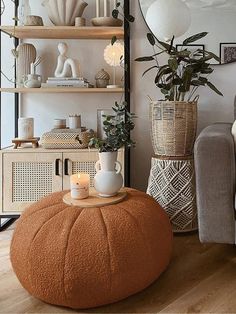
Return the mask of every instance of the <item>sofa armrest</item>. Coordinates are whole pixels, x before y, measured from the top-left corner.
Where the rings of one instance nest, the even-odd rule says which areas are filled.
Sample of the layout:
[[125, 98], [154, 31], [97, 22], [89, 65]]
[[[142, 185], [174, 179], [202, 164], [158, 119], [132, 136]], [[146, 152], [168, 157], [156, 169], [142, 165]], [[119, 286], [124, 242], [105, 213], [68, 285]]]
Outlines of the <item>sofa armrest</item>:
[[235, 210], [234, 206], [235, 192], [235, 152], [234, 141], [231, 132], [232, 124], [218, 123], [207, 127], [201, 133], [197, 139], [195, 145], [195, 159], [196, 181], [199, 233], [201, 242], [231, 243], [235, 243]]

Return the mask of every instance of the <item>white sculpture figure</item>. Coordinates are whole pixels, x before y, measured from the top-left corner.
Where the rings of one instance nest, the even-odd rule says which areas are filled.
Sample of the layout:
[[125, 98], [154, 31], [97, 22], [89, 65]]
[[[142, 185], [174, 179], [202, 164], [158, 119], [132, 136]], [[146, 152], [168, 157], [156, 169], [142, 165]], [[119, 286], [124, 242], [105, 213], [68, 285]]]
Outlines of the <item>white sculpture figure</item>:
[[59, 43], [58, 45], [58, 49], [60, 54], [58, 57], [58, 61], [56, 70], [55, 71], [55, 77], [71, 77], [71, 73], [73, 78], [78, 78], [79, 76], [79, 64], [77, 60], [70, 58], [67, 57], [67, 55], [68, 47], [66, 43]]

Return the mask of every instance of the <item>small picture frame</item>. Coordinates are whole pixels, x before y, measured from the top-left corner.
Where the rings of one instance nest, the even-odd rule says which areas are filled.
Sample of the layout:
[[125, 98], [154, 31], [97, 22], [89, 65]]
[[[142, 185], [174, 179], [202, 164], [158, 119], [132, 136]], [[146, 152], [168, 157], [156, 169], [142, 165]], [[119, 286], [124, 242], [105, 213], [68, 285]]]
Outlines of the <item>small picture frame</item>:
[[110, 115], [114, 114], [114, 111], [111, 109], [98, 109], [97, 112], [97, 134], [98, 138], [102, 139], [103, 141], [106, 137], [105, 132], [104, 133], [103, 127], [104, 127], [103, 123], [105, 120], [104, 115]]
[[220, 43], [220, 58], [221, 64], [225, 64], [229, 63], [236, 62], [236, 43]]
[[[204, 51], [205, 49], [205, 45], [201, 44], [197, 45], [195, 44], [191, 44], [187, 45], [177, 44], [176, 47], [177, 51], [181, 51], [182, 50], [187, 49], [192, 52], [194, 52], [198, 49], [200, 49]], [[199, 55], [199, 59], [201, 58]], [[204, 57], [204, 54], [203, 55]]]

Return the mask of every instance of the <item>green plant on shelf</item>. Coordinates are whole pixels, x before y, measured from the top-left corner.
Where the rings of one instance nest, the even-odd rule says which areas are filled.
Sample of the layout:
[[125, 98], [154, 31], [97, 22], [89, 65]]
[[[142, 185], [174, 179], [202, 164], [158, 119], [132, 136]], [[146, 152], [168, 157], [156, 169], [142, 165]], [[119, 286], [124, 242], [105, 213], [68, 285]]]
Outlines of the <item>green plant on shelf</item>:
[[94, 137], [90, 140], [89, 145], [90, 148], [93, 147], [99, 150], [99, 152], [113, 152], [118, 150], [123, 147], [130, 148], [135, 146], [135, 142], [130, 138], [130, 132], [135, 128], [134, 119], [136, 114], [128, 112], [126, 101], [119, 104], [116, 102], [113, 108], [114, 114], [112, 115], [104, 115], [103, 128], [105, 135], [105, 139], [101, 139], [97, 137]]

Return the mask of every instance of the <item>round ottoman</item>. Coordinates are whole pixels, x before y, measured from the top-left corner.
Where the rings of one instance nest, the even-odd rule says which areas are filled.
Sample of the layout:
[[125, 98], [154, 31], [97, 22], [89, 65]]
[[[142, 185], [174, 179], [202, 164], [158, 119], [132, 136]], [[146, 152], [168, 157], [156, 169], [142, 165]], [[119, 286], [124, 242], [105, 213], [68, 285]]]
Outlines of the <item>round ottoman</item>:
[[82, 309], [100, 306], [118, 301], [142, 290], [155, 281], [166, 268], [170, 260], [172, 248], [172, 236], [171, 225], [165, 212], [151, 197], [142, 192], [127, 188], [128, 196], [119, 204], [96, 208], [83, 208], [66, 205], [63, 201], [63, 196], [69, 191], [55, 193], [34, 204], [23, 213], [16, 226], [11, 245], [11, 261], [14, 270], [23, 287], [32, 295], [48, 303]]

